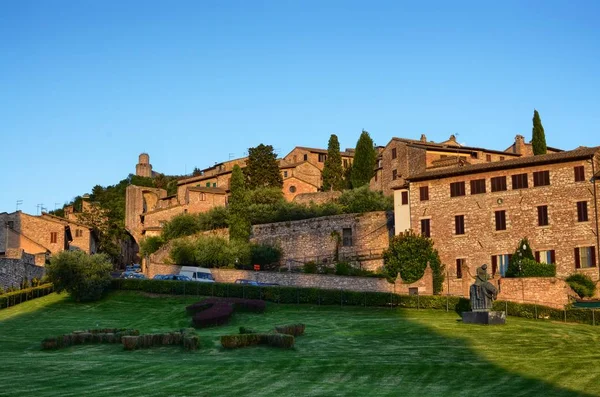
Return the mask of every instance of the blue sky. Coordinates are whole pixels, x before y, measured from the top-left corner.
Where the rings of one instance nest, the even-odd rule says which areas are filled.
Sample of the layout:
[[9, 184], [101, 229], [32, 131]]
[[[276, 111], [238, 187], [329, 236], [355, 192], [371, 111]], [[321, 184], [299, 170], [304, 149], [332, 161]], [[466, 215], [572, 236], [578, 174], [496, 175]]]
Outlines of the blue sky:
[[0, 195], [0, 211], [14, 211], [16, 200], [24, 200], [21, 209], [32, 214], [40, 202], [49, 210], [99, 185], [115, 184], [133, 171], [139, 152], [148, 152], [155, 170], [178, 175], [244, 154], [247, 148], [263, 143], [273, 145], [282, 156], [295, 146], [326, 147], [330, 133], [337, 134], [343, 147], [353, 147], [362, 129], [368, 130], [377, 144], [384, 145], [394, 136], [418, 139], [422, 133], [439, 142], [454, 133], [463, 144], [505, 150], [519, 133], [530, 139], [533, 108], [539, 109], [549, 145], [566, 149], [600, 145], [600, 28], [597, 22], [600, 3], [593, 1], [412, 2], [394, 1], [124, 1], [37, 1], [0, 2], [0, 134], [2, 187]]

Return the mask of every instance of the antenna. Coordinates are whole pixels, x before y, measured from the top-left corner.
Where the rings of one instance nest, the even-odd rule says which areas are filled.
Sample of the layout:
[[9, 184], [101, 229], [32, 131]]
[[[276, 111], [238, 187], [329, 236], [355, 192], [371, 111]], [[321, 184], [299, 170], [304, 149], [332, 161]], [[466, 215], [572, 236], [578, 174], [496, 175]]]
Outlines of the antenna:
[[55, 210], [56, 211], [58, 207], [59, 204], [60, 206], [60, 203], [54, 203], [55, 207], [54, 211]]
[[19, 211], [19, 206], [23, 204], [23, 200], [16, 200], [16, 211]]
[[36, 212], [38, 216], [40, 213], [40, 208], [43, 208], [43, 203], [39, 204], [37, 204], [36, 207]]
[[233, 159], [235, 157], [235, 153], [229, 153], [228, 156], [229, 156], [229, 160]]

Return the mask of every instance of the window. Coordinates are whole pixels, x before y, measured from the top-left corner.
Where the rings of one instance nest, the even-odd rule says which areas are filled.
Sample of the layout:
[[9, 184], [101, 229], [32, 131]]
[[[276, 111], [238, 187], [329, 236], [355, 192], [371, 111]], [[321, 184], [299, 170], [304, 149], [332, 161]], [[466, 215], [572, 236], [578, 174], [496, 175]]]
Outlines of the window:
[[379, 171], [377, 171], [374, 176], [374, 179], [376, 183], [378, 181], [378, 177]]
[[289, 192], [291, 193], [295, 193], [296, 191], [296, 187], [293, 185], [289, 187]]
[[396, 159], [397, 157], [397, 150], [398, 149], [394, 148], [392, 150], [392, 159]]
[[503, 277], [504, 277], [510, 261], [512, 255], [508, 254], [501, 254], [499, 255], [494, 255], [491, 257], [492, 267], [492, 275], [499, 273]]
[[342, 233], [342, 242], [344, 247], [349, 247], [353, 245], [352, 242], [352, 229], [350, 228], [343, 228]]
[[83, 235], [83, 231], [80, 229], [76, 229], [75, 232], [75, 237], [82, 237]]
[[584, 222], [588, 221], [587, 201], [580, 201], [582, 202], [577, 202], [577, 214], [578, 222]]
[[463, 265], [465, 265], [466, 260], [462, 258], [456, 260], [456, 278], [461, 279], [462, 277], [462, 269]]
[[534, 187], [541, 186], [545, 186], [550, 185], [550, 182], [549, 171], [542, 171], [533, 173]]
[[430, 237], [430, 219], [422, 219], [421, 222], [421, 235], [424, 237]]
[[538, 213], [538, 226], [546, 226], [549, 224], [548, 217], [548, 207], [546, 206], [539, 206], [537, 207]]
[[406, 191], [402, 191], [401, 194], [401, 204], [404, 205], [408, 205], [408, 192]]
[[455, 234], [457, 235], [461, 235], [465, 234], [464, 219], [464, 215], [456, 215], [455, 218]]
[[479, 180], [474, 180], [470, 181], [471, 193], [471, 195], [478, 194], [482, 194], [486, 192], [486, 190], [485, 179], [477, 179]]
[[50, 243], [57, 243], [57, 237], [58, 233], [56, 232], [51, 232], [50, 241]]
[[208, 181], [206, 184], [206, 187], [210, 187], [211, 185], [210, 181], [209, 183]]
[[419, 188], [420, 194], [420, 201], [428, 201], [429, 199], [429, 195], [428, 186], [424, 186]]
[[347, 168], [348, 166], [348, 161], [347, 159], [343, 159], [343, 164], [344, 168]]
[[500, 156], [499, 159], [500, 161], [504, 161], [505, 159], [505, 157], [504, 156]]
[[288, 174], [288, 171], [284, 171], [283, 173], [283, 177], [286, 178], [287, 178]]
[[216, 182], [212, 184], [214, 185], [211, 187], [217, 187], [217, 183]]
[[523, 174], [512, 175], [512, 189], [519, 189], [528, 188], [528, 184], [527, 173]]
[[465, 182], [456, 182], [450, 184], [450, 195], [451, 197], [464, 196], [465, 194]]
[[8, 221], [7, 224], [8, 228], [12, 230], [13, 228], [14, 230], [14, 221]]
[[327, 157], [327, 155], [322, 153], [318, 155], [318, 161], [321, 162], [325, 162], [325, 161]]
[[575, 268], [583, 268], [596, 267], [596, 251], [595, 247], [591, 246], [592, 247], [581, 247], [575, 248]]
[[206, 197], [205, 193], [200, 193], [200, 201], [206, 201]]
[[306, 161], [308, 161], [308, 154], [304, 154], [303, 156], [303, 160]]
[[506, 213], [505, 209], [500, 211], [495, 211], [495, 223], [496, 229], [497, 231], [506, 230]]
[[556, 262], [555, 257], [555, 251], [553, 250], [547, 250], [543, 251], [536, 251], [535, 254], [535, 260], [540, 263], [553, 264], [557, 263]]
[[392, 179], [395, 180], [397, 179], [397, 170], [393, 170], [392, 173]]
[[486, 155], [486, 160], [487, 162], [491, 162], [492, 160], [492, 156], [489, 154]]
[[495, 177], [491, 178], [491, 191], [493, 192], [502, 191], [506, 191], [507, 189], [506, 177], [505, 176], [501, 176], [499, 177]]
[[574, 167], [575, 182], [580, 182], [585, 181], [585, 173], [584, 166], [576, 166], [578, 167]]
[[478, 153], [476, 152], [472, 152], [471, 154], [471, 158], [476, 159], [478, 158]]

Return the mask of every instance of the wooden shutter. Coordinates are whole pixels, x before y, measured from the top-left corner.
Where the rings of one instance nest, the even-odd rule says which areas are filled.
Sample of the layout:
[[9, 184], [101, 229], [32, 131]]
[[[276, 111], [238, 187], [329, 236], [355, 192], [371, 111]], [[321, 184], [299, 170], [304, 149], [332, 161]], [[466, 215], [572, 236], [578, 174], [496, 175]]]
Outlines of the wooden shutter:
[[540, 261], [540, 253], [539, 251], [535, 251], [535, 261], [539, 263]]
[[575, 260], [575, 268], [579, 268], [581, 267], [580, 258], [579, 248], [575, 248], [574, 250]]
[[554, 264], [556, 263], [555, 250], [551, 250], [550, 253], [551, 259], [551, 263]]
[[494, 255], [491, 256], [492, 271], [492, 275], [495, 275], [497, 271], [497, 257]]
[[595, 267], [596, 265], [596, 256], [595, 247], [590, 247], [591, 259], [591, 267]]

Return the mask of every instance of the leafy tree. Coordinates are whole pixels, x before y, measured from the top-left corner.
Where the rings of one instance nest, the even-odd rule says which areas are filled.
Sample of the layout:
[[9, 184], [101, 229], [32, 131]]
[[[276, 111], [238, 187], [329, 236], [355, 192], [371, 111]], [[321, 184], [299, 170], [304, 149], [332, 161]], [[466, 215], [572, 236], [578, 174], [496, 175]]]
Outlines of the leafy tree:
[[353, 188], [352, 181], [352, 171], [353, 167], [351, 162], [346, 168], [345, 166], [343, 173], [344, 189], [348, 190]]
[[174, 217], [163, 226], [161, 236], [164, 241], [168, 241], [177, 238], [195, 234], [201, 231], [200, 223], [198, 217], [190, 214], [181, 214]]
[[395, 279], [399, 273], [404, 281], [411, 283], [416, 281], [423, 277], [428, 261], [433, 272], [433, 283], [434, 293], [441, 293], [444, 276], [443, 271], [444, 267], [441, 263], [438, 252], [434, 249], [432, 240], [410, 231], [393, 237], [388, 248], [384, 253], [384, 271], [388, 277]]
[[88, 255], [82, 251], [64, 251], [52, 257], [46, 268], [47, 272], [48, 280], [53, 283], [54, 287], [57, 292], [67, 291], [75, 301], [92, 301], [100, 299], [107, 288], [110, 284], [110, 272], [112, 268], [109, 257], [103, 254]]
[[271, 145], [260, 144], [257, 147], [248, 149], [249, 154], [244, 172], [247, 180], [247, 188], [252, 189], [260, 187], [274, 187], [281, 188], [283, 185], [283, 179], [280, 172], [277, 157]]
[[545, 134], [539, 114], [537, 110], [534, 110], [533, 122], [532, 137], [532, 143], [533, 151], [534, 155], [546, 154], [547, 150]]
[[150, 236], [145, 238], [140, 241], [140, 255], [145, 256], [152, 254], [160, 249], [165, 243], [161, 236]]
[[247, 267], [250, 262], [251, 256], [251, 249], [249, 243], [239, 240], [228, 241], [222, 237], [212, 236], [199, 236], [193, 239], [179, 239], [174, 241], [170, 253], [170, 257], [175, 264], [182, 265], [193, 265], [211, 268], [216, 267], [240, 268]]
[[343, 213], [362, 213], [374, 211], [389, 211], [393, 210], [393, 197], [383, 195], [383, 193], [379, 191], [373, 191], [368, 188], [370, 187], [366, 185], [356, 189], [344, 191], [338, 200], [338, 203], [343, 206]]
[[193, 169], [192, 176], [198, 176], [202, 175], [202, 171], [197, 167], [196, 167]]
[[363, 130], [357, 143], [352, 168], [351, 180], [353, 189], [369, 183], [374, 174], [374, 170], [376, 163], [376, 159], [377, 155], [373, 141], [367, 131]]
[[328, 152], [322, 173], [323, 183], [323, 191], [335, 190], [339, 191], [344, 188], [342, 161], [340, 153], [340, 147], [337, 135], [333, 134], [330, 137], [328, 144]]
[[240, 167], [236, 164], [233, 168], [230, 184], [230, 188], [231, 194], [229, 200], [229, 231], [230, 239], [235, 240], [248, 241], [251, 233], [251, 226], [247, 212], [248, 208], [248, 195], [246, 191], [246, 185], [243, 173]]
[[596, 285], [594, 281], [588, 276], [584, 274], [578, 273], [570, 276], [565, 280], [575, 292], [582, 298], [589, 297], [593, 297], [595, 293], [596, 289]]
[[[261, 266], [261, 270], [275, 270], [279, 268], [279, 262], [282, 255], [282, 251], [280, 247], [266, 244], [252, 244], [250, 248], [251, 248], [251, 265], [257, 264]], [[246, 269], [252, 269], [249, 265]]]
[[511, 258], [505, 274], [506, 277], [519, 277], [519, 275], [522, 271], [523, 267], [523, 262], [524, 260], [536, 262], [535, 261], [534, 255], [529, 242], [525, 236], [520, 242]]

